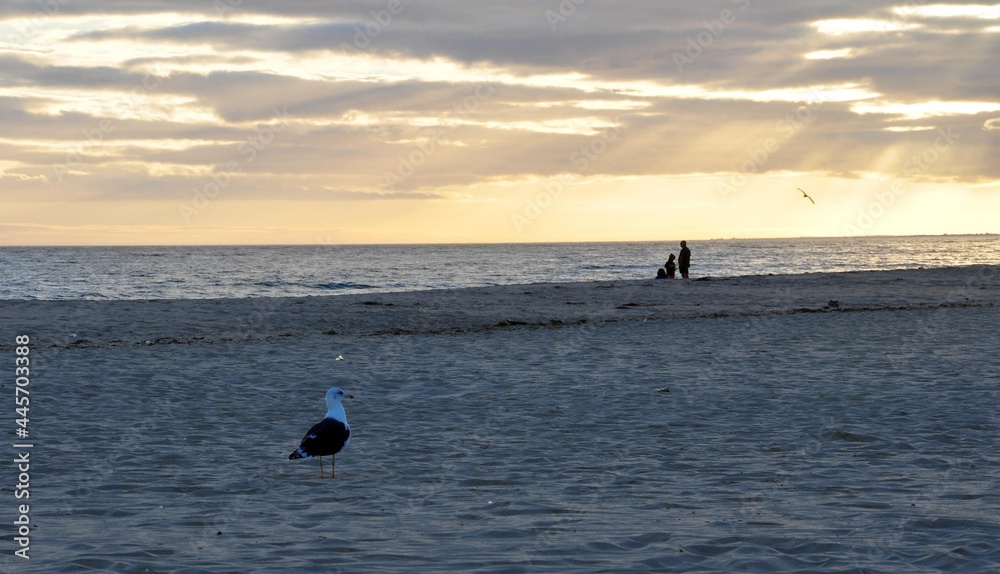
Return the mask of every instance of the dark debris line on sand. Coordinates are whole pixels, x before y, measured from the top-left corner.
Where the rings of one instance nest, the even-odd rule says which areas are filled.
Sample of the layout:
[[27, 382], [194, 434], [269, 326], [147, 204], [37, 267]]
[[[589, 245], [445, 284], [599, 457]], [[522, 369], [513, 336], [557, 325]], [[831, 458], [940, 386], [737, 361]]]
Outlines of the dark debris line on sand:
[[[1000, 304], [1000, 268], [974, 267], [969, 268], [723, 278], [705, 282], [671, 282], [629, 281], [554, 285], [536, 284], [527, 297], [523, 286], [501, 286], [481, 288], [385, 294], [376, 299], [361, 295], [256, 300], [90, 301], [68, 302], [0, 302], [0, 320], [33, 329], [42, 343], [59, 349], [237, 343], [323, 337], [437, 335], [490, 332], [499, 329], [549, 329], [630, 321], [663, 321], [698, 318], [755, 317], [799, 313], [892, 311], [963, 307], [984, 307]], [[125, 315], [142, 319], [119, 325], [107, 318]], [[78, 318], [63, 324], [58, 318]], [[2, 340], [0, 348], [8, 348], [11, 343]], [[91, 317], [82, 325], [79, 317]]]

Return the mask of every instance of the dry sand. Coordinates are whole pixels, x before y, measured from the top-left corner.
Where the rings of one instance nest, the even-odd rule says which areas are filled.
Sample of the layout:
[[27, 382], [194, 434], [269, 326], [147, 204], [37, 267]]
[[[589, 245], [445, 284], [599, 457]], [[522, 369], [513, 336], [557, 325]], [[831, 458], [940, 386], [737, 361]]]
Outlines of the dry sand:
[[[381, 295], [249, 300], [78, 302], [0, 302], [0, 353], [9, 367], [0, 390], [13, 400], [14, 335], [31, 335], [31, 560], [16, 558], [10, 541], [0, 563], [2, 572], [75, 572], [89, 569], [122, 572], [550, 572], [554, 571], [757, 572], [996, 572], [1000, 567], [1000, 352], [1000, 266], [950, 269], [663, 281], [531, 285]], [[345, 405], [355, 435], [338, 459], [336, 480], [320, 480], [317, 460], [287, 461], [304, 432], [325, 413], [324, 392], [336, 381], [359, 398]], [[7, 462], [0, 497], [8, 525], [16, 518], [15, 465]], [[5, 424], [11, 437], [16, 416], [10, 406]]]

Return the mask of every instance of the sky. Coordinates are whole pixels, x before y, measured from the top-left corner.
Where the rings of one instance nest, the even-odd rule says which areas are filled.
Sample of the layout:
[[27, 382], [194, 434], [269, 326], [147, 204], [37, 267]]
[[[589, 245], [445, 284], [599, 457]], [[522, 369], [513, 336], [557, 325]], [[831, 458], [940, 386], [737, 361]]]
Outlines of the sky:
[[719, 238], [1000, 233], [1000, 4], [861, 0], [712, 0], [524, 0], [481, 2], [433, 0], [271, 0], [8, 0], [0, 4], [0, 245], [306, 244], [692, 240]]

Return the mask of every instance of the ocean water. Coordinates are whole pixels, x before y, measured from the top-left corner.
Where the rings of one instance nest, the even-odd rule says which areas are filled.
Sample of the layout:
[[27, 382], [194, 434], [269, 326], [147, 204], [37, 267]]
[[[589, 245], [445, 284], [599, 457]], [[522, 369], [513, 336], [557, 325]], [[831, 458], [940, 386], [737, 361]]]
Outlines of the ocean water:
[[[0, 300], [188, 299], [301, 296], [403, 291], [513, 284], [652, 278], [669, 255], [680, 250], [676, 242], [624, 242], [612, 243], [500, 244], [120, 247], [0, 247]], [[1000, 264], [1000, 235], [953, 236], [770, 239], [689, 241], [692, 252], [691, 278], [956, 266], [976, 264]]]

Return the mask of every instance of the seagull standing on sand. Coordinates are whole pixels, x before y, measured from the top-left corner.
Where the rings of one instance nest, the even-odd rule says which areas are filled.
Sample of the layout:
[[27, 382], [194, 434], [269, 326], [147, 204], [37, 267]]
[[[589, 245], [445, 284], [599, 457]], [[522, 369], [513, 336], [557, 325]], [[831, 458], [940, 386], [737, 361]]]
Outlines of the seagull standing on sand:
[[797, 187], [796, 189], [797, 189], [802, 193], [805, 198], [809, 199], [812, 204], [815, 205], [815, 201], [803, 190], [802, 189]]
[[344, 397], [354, 399], [353, 395], [348, 394], [338, 387], [333, 387], [326, 393], [326, 401], [328, 409], [325, 418], [311, 427], [302, 440], [300, 446], [288, 456], [289, 460], [304, 458], [320, 457], [321, 477], [323, 479], [323, 469], [322, 456], [329, 455], [331, 459], [331, 478], [334, 478], [335, 466], [334, 456], [350, 443], [351, 432], [342, 403]]

